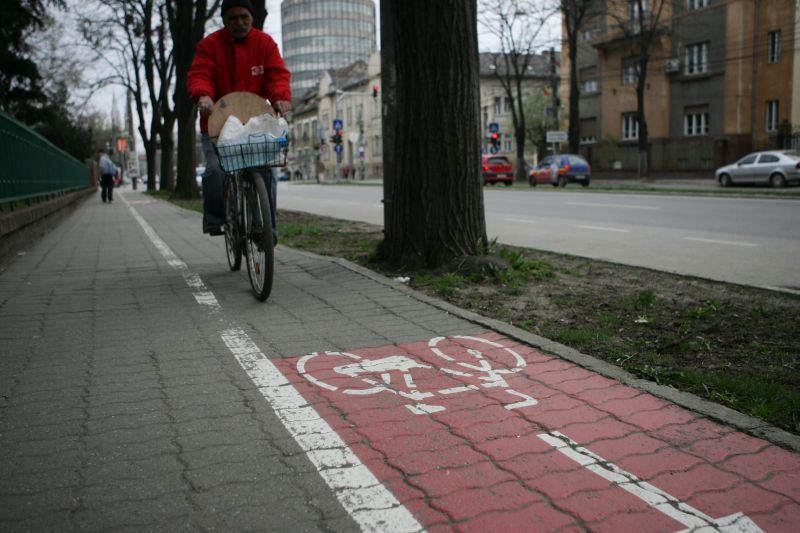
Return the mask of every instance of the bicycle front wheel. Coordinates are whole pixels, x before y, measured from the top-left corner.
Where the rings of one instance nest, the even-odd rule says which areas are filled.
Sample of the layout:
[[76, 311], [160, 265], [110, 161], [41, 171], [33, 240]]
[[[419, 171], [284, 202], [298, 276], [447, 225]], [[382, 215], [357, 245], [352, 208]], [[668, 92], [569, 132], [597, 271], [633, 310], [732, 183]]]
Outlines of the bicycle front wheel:
[[248, 273], [253, 293], [258, 300], [265, 301], [271, 293], [274, 269], [274, 248], [269, 197], [264, 180], [258, 176], [254, 176], [245, 189], [244, 207], [245, 221], [245, 248], [247, 260]]
[[236, 271], [240, 270], [243, 250], [240, 225], [239, 196], [239, 192], [237, 186], [238, 180], [231, 176], [227, 176], [225, 180], [223, 192], [226, 220], [224, 235], [225, 239], [227, 258], [229, 266], [232, 271]]

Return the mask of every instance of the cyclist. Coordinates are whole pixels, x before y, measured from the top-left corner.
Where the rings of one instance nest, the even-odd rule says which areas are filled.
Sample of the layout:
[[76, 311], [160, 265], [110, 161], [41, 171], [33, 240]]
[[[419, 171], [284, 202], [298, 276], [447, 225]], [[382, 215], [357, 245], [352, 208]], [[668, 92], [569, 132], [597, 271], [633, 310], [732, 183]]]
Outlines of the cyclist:
[[[200, 113], [201, 140], [206, 161], [206, 169], [202, 177], [203, 199], [203, 232], [212, 235], [222, 235], [221, 225], [226, 221], [223, 200], [223, 186], [224, 174], [208, 133], [208, 117], [215, 102], [229, 92], [242, 91], [254, 93], [269, 100], [279, 115], [286, 115], [291, 109], [290, 73], [286, 68], [275, 41], [267, 34], [253, 27], [254, 8], [250, 0], [223, 0], [221, 10], [224, 27], [210, 34], [198, 43], [194, 59], [188, 73], [187, 88], [189, 95], [196, 104]], [[275, 213], [277, 186], [269, 171], [265, 177], [272, 205], [273, 231], [276, 226]]]

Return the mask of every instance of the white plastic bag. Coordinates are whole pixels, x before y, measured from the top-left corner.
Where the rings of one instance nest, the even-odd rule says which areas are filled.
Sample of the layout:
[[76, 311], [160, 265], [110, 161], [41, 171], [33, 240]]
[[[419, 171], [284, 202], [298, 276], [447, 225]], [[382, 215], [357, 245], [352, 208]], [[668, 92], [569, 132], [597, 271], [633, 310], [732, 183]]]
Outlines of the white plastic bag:
[[286, 121], [283, 117], [276, 117], [268, 113], [262, 115], [251, 117], [244, 126], [241, 121], [236, 117], [232, 115], [228, 117], [219, 135], [218, 144], [236, 144], [247, 142], [250, 135], [255, 134], [266, 134], [268, 139], [280, 140], [288, 135], [288, 125]]
[[284, 118], [266, 114], [251, 117], [245, 125], [236, 117], [232, 115], [228, 117], [220, 133], [217, 144], [221, 164], [226, 171], [277, 165], [282, 163], [281, 159], [285, 148], [288, 144], [288, 124]]

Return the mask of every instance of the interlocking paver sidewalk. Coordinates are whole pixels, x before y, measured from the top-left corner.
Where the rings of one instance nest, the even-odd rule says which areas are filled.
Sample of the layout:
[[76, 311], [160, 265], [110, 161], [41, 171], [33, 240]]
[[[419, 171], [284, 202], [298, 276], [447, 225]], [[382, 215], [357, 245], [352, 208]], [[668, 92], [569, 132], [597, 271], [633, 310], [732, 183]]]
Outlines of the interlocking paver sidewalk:
[[800, 455], [636, 387], [636, 381], [597, 374], [590, 359], [548, 342], [438, 303], [344, 262], [278, 247], [274, 292], [266, 304], [251, 297], [245, 272], [228, 272], [222, 239], [202, 236], [198, 215], [126, 190], [109, 206], [93, 198], [0, 272], [0, 530], [295, 530], [304, 531], [401, 530], [620, 531], [795, 531], [800, 525]]

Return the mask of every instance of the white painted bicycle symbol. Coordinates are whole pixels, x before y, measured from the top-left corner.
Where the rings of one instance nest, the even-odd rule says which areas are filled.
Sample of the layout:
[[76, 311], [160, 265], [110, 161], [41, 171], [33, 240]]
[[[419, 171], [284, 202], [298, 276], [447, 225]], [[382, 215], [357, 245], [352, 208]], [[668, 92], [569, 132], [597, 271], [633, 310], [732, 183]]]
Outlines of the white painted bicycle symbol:
[[393, 394], [410, 402], [405, 405], [413, 414], [435, 413], [446, 410], [445, 406], [436, 404], [436, 398], [476, 392], [482, 389], [500, 389], [514, 400], [502, 404], [505, 409], [511, 410], [538, 405], [536, 399], [510, 387], [508, 380], [526, 367], [526, 360], [512, 349], [493, 341], [471, 336], [457, 336], [452, 338], [436, 337], [427, 342], [430, 353], [429, 361], [420, 361], [405, 354], [393, 354], [382, 357], [368, 358], [347, 352], [314, 352], [301, 358], [297, 364], [298, 372], [312, 383], [327, 390], [355, 396], [364, 396], [384, 393]]

